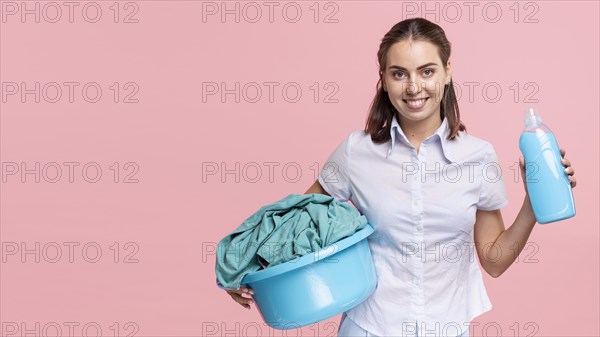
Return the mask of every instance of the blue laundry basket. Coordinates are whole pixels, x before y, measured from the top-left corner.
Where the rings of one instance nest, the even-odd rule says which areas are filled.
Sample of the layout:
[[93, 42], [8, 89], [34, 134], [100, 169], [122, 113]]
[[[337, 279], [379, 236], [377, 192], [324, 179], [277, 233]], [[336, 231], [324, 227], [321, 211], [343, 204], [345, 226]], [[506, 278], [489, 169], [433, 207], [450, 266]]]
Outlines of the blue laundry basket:
[[294, 329], [327, 319], [350, 309], [367, 299], [377, 287], [377, 277], [367, 239], [375, 230], [368, 223], [364, 228], [347, 237], [317, 251], [284, 263], [246, 274], [241, 281], [241, 285], [246, 285], [254, 290], [253, 299], [265, 323], [276, 329]]

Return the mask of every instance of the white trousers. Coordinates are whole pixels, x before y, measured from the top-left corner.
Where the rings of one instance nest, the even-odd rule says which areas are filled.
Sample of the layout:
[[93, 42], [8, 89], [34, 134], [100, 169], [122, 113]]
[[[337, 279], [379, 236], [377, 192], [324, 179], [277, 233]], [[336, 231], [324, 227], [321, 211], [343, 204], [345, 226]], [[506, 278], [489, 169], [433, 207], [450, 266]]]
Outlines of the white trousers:
[[[338, 331], [338, 337], [379, 337], [365, 330], [359, 326], [353, 321], [347, 317], [346, 313], [344, 312], [341, 319], [340, 324]], [[470, 337], [469, 330], [465, 330], [464, 333], [456, 337]], [[418, 330], [418, 323], [417, 328]]]

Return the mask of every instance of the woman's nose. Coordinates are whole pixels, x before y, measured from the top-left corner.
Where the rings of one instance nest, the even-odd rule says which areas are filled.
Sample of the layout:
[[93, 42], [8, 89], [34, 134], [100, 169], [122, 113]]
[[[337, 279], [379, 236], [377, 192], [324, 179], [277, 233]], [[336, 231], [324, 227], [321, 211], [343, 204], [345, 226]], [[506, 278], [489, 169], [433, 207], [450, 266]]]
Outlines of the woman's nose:
[[413, 81], [414, 82], [409, 82], [406, 87], [406, 90], [408, 94], [414, 94], [419, 92], [420, 91], [420, 87], [419, 84]]

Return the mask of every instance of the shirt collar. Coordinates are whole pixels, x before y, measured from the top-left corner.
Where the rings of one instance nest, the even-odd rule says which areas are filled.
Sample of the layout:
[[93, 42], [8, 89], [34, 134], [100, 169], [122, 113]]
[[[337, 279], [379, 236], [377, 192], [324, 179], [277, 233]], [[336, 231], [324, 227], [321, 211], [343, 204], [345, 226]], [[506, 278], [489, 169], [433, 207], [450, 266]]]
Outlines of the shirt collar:
[[[434, 134], [424, 140], [424, 142], [433, 137], [437, 137], [440, 141], [442, 145], [442, 151], [444, 155], [449, 161], [454, 163], [451, 145], [452, 143], [447, 139], [450, 129], [448, 125], [447, 118], [444, 118], [440, 127], [436, 130]], [[391, 144], [386, 157], [387, 159], [393, 151], [394, 146], [396, 142], [397, 135], [399, 135], [404, 143], [410, 146], [410, 143], [404, 133], [398, 122], [395, 113], [392, 120], [392, 122], [390, 131], [391, 135]]]

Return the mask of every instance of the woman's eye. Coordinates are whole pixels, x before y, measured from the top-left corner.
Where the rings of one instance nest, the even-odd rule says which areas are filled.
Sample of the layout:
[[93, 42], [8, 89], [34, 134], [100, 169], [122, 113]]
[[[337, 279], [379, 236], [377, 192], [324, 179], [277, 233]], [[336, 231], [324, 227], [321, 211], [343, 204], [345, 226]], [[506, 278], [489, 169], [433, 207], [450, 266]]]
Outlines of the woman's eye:
[[393, 76], [397, 78], [398, 77], [400, 77], [397, 75], [403, 75], [403, 72], [395, 72], [394, 71]]
[[[431, 69], [425, 69], [423, 72], [425, 76], [430, 76], [434, 74], [434, 71]], [[405, 74], [402, 72], [394, 72], [393, 75], [395, 78], [399, 78], [403, 76]]]

